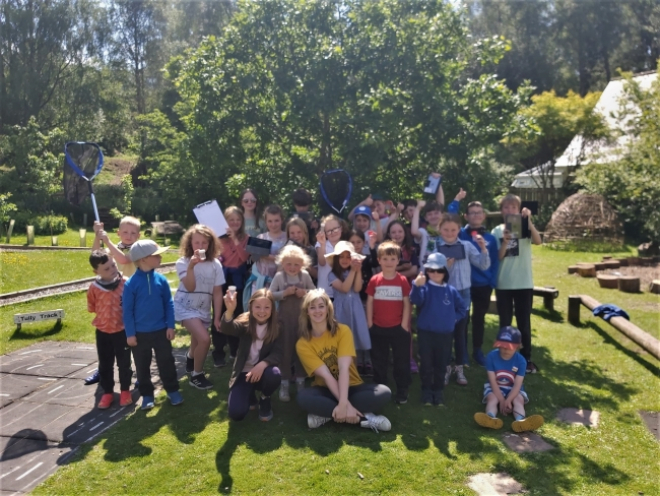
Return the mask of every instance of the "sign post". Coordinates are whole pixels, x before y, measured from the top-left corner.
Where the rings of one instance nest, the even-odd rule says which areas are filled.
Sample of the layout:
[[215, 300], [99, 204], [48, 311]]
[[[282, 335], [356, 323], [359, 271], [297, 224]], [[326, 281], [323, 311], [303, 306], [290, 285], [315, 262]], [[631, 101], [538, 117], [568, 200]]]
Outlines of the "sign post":
[[61, 325], [61, 319], [65, 317], [65, 313], [63, 309], [55, 309], [57, 310], [52, 310], [37, 312], [21, 314], [14, 314], [14, 322], [17, 326], [17, 329], [20, 331], [22, 324], [35, 322], [47, 320], [52, 320], [57, 319], [57, 323]]

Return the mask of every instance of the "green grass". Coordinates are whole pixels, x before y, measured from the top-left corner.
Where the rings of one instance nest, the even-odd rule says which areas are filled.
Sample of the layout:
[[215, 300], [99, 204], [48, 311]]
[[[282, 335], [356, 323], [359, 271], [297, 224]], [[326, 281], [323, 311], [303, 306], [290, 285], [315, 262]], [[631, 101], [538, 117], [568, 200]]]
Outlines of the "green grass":
[[[577, 254], [534, 248], [535, 284], [556, 286], [560, 291], [556, 314], [545, 311], [537, 297], [532, 323], [534, 332], [533, 357], [542, 373], [526, 378], [525, 385], [531, 399], [527, 412], [541, 414], [547, 419], [539, 434], [556, 449], [544, 453], [519, 455], [506, 448], [501, 437], [510, 430], [511, 419], [505, 420], [505, 431], [486, 431], [473, 424], [472, 415], [483, 408], [480, 402], [485, 372], [476, 366], [467, 370], [469, 385], [463, 389], [452, 383], [447, 389], [445, 408], [424, 408], [419, 405], [419, 381], [415, 376], [408, 405], [389, 405], [384, 413], [392, 421], [393, 431], [378, 434], [356, 427], [331, 424], [309, 431], [304, 415], [294, 403], [284, 404], [274, 399], [275, 418], [269, 423], [259, 423], [254, 412], [242, 423], [228, 422], [226, 412], [228, 369], [215, 369], [206, 364], [216, 388], [208, 393], [194, 390], [181, 380], [185, 404], [174, 409], [161, 394], [154, 410], [146, 413], [138, 411], [92, 442], [83, 446], [73, 460], [38, 487], [35, 494], [95, 493], [99, 494], [220, 493], [251, 494], [474, 494], [467, 486], [468, 476], [480, 472], [507, 472], [534, 494], [599, 495], [658, 494], [660, 445], [646, 430], [637, 412], [641, 410], [660, 411], [660, 364], [600, 319], [593, 319], [583, 310], [583, 327], [574, 327], [564, 322], [567, 294], [587, 292], [603, 302], [616, 303], [630, 311], [634, 321], [650, 318], [640, 303], [656, 304], [656, 324], [658, 298], [614, 292], [599, 293], [593, 284], [564, 275], [568, 264], [599, 259], [600, 255]], [[50, 322], [25, 326], [19, 334], [9, 323], [10, 315], [2, 316], [2, 345], [8, 351], [48, 338], [92, 342], [91, 316], [84, 311], [84, 294], [51, 298], [38, 307], [66, 308], [69, 313], [58, 330]], [[557, 411], [564, 407], [595, 409], [602, 415], [597, 429], [567, 426], [554, 419]], [[492, 343], [498, 322], [495, 316], [488, 316], [486, 343]], [[186, 347], [188, 338], [180, 329], [174, 346]], [[36, 304], [23, 304], [10, 309], [28, 311]]]

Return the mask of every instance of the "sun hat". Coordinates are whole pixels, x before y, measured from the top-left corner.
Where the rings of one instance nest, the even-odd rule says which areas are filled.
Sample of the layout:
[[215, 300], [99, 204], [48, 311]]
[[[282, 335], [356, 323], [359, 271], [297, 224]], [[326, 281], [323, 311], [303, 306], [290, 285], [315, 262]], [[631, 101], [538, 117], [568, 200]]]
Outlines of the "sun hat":
[[504, 348], [512, 350], [517, 350], [521, 343], [521, 335], [520, 331], [516, 328], [512, 326], [505, 326], [500, 329], [498, 333], [495, 341], [492, 348]]
[[141, 259], [153, 255], [159, 255], [163, 253], [169, 249], [169, 246], [164, 247], [160, 247], [157, 243], [151, 240], [139, 240], [132, 245], [128, 254], [131, 261], [136, 262]]
[[363, 260], [367, 257], [356, 252], [353, 244], [347, 241], [342, 240], [336, 244], [332, 253], [325, 254], [325, 258], [330, 265], [332, 265], [335, 256], [347, 251], [350, 252], [352, 258]]
[[363, 205], [356, 207], [354, 211], [354, 216], [361, 215], [367, 216], [370, 220], [372, 217], [372, 213], [371, 209], [367, 206], [366, 205]]
[[428, 269], [433, 269], [438, 270], [447, 267], [447, 259], [445, 255], [441, 253], [436, 252], [429, 255], [426, 262], [423, 266]]

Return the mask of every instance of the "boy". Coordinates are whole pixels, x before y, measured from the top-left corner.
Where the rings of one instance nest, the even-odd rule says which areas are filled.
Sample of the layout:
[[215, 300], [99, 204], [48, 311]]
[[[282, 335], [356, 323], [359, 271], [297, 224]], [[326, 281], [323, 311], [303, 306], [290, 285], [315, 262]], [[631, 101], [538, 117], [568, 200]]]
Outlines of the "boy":
[[530, 210], [526, 208], [520, 210], [521, 200], [517, 195], [508, 194], [500, 201], [500, 210], [505, 221], [508, 215], [521, 213], [523, 220], [523, 226], [526, 218], [530, 237], [518, 239], [501, 224], [491, 231], [496, 240], [498, 249], [498, 257], [500, 261], [496, 290], [497, 305], [500, 327], [511, 326], [515, 307], [516, 324], [522, 336], [522, 349], [521, 353], [527, 362], [527, 373], [538, 373], [538, 368], [531, 360], [531, 314], [533, 299], [532, 263], [531, 244], [541, 245], [542, 241], [538, 232], [532, 223]]
[[316, 239], [316, 233], [319, 227], [318, 219], [315, 218], [314, 213], [310, 210], [312, 202], [312, 196], [305, 188], [299, 188], [292, 193], [292, 200], [294, 205], [295, 211], [290, 218], [300, 217], [305, 222], [308, 230], [309, 239], [311, 240]]
[[[471, 201], [467, 207], [467, 212], [464, 216], [468, 223], [459, 233], [459, 239], [471, 242], [475, 247], [479, 248], [476, 238], [477, 235], [481, 235], [486, 243], [491, 263], [489, 269], [483, 270], [475, 266], [471, 266], [471, 286], [470, 291], [473, 310], [472, 309], [473, 358], [479, 365], [485, 366], [486, 362], [482, 349], [485, 324], [485, 316], [488, 310], [492, 291], [497, 285], [497, 281], [499, 265], [498, 245], [493, 235], [486, 231], [483, 225], [485, 218], [485, 214], [482, 204], [478, 201]], [[467, 364], [467, 355], [464, 360]]]
[[129, 257], [135, 264], [137, 269], [134, 275], [125, 284], [123, 300], [123, 316], [128, 345], [133, 348], [133, 355], [136, 366], [140, 392], [143, 398], [141, 408], [144, 410], [154, 408], [154, 387], [151, 380], [150, 369], [153, 349], [156, 356], [156, 361], [163, 386], [172, 405], [180, 405], [183, 401], [179, 388], [171, 342], [174, 337], [174, 308], [169, 284], [166, 278], [154, 270], [161, 264], [161, 256], [169, 247], [160, 248], [156, 243], [150, 240], [134, 242], [129, 252]]
[[[365, 246], [367, 246], [369, 239], [368, 233], [370, 230], [376, 232], [376, 240], [380, 243], [383, 239], [383, 232], [382, 225], [379, 221], [380, 217], [378, 213], [371, 210], [371, 208], [365, 205], [359, 205], [353, 211], [353, 227], [361, 231], [365, 234]], [[362, 254], [366, 255], [369, 253], [366, 247]]]
[[533, 415], [526, 418], [524, 405], [530, 400], [523, 386], [523, 382], [526, 370], [526, 361], [522, 355], [517, 352], [521, 343], [521, 334], [519, 330], [510, 326], [500, 328], [494, 345], [495, 349], [488, 354], [486, 360], [488, 382], [484, 384], [484, 393], [483, 402], [486, 406], [486, 413], [479, 412], [474, 415], [475, 421], [481, 426], [493, 429], [500, 429], [503, 425], [502, 419], [497, 418], [498, 407], [501, 414], [506, 415], [512, 413], [515, 418], [511, 428], [516, 432], [533, 431], [545, 423], [543, 417], [539, 415]]
[[400, 404], [406, 404], [408, 396], [408, 389], [411, 383], [410, 359], [411, 343], [409, 326], [411, 309], [409, 296], [411, 288], [406, 278], [396, 271], [401, 254], [401, 249], [396, 243], [389, 241], [381, 244], [378, 248], [378, 259], [382, 272], [372, 277], [367, 288], [367, 318], [372, 344], [371, 353], [374, 383], [387, 384], [387, 372], [390, 346], [392, 348], [393, 362], [393, 374], [397, 389], [394, 401]]
[[364, 206], [368, 207], [374, 220], [369, 229], [376, 231], [378, 229], [376, 224], [380, 223], [382, 231], [386, 230], [389, 223], [397, 219], [399, 215], [399, 211], [395, 208], [392, 207], [391, 212], [387, 212], [388, 204], [393, 203], [390, 201], [386, 201], [383, 195], [377, 194], [369, 195], [366, 199], [361, 202], [349, 213], [348, 218], [352, 222], [358, 208]]
[[116, 359], [120, 383], [120, 406], [126, 406], [132, 403], [130, 388], [132, 375], [130, 354], [122, 317], [122, 296], [124, 288], [125, 278], [119, 273], [115, 261], [105, 251], [97, 250], [91, 253], [89, 261], [97, 278], [90, 286], [87, 293], [88, 312], [97, 314], [92, 322], [96, 329], [96, 344], [99, 362], [98, 371], [100, 383], [103, 393], [97, 407], [102, 410], [110, 407], [113, 401], [114, 379], [113, 366]]
[[120, 270], [125, 277], [131, 277], [135, 272], [135, 266], [129, 258], [128, 253], [131, 247], [140, 237], [140, 220], [131, 216], [125, 216], [120, 221], [118, 233], [121, 242], [116, 245], [110, 240], [107, 234], [103, 229], [103, 223], [97, 222], [94, 223], [94, 230], [96, 234], [93, 245], [92, 251], [100, 249], [100, 241], [103, 241], [108, 248], [110, 253], [118, 265]]

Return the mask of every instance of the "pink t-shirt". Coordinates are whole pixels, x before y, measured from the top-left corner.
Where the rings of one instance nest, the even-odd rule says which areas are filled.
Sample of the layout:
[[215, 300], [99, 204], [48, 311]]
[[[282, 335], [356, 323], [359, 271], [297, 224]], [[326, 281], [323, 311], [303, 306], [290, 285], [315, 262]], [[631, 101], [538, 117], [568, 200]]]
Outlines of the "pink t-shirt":
[[250, 372], [255, 365], [259, 362], [259, 354], [261, 349], [263, 345], [263, 341], [266, 334], [267, 324], [258, 324], [256, 327], [257, 339], [252, 341], [250, 349], [249, 354], [242, 372]]

